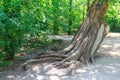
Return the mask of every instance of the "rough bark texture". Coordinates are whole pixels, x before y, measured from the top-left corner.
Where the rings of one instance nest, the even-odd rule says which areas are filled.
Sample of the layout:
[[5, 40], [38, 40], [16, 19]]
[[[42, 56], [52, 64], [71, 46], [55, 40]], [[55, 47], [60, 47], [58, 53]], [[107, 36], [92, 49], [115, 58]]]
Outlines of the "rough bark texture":
[[76, 65], [75, 61], [78, 62], [78, 61], [83, 63], [84, 64], [89, 64], [90, 60], [93, 64], [94, 60], [94, 58], [93, 58], [96, 52], [99, 47], [99, 46], [109, 31], [109, 27], [104, 20], [104, 16], [108, 7], [108, 0], [103, 0], [103, 4], [101, 4], [100, 5], [99, 0], [94, 0], [94, 2], [93, 3], [89, 9], [89, 10], [88, 14], [82, 25], [78, 30], [71, 42], [70, 45], [59, 52], [58, 52], [59, 54], [42, 55], [40, 59], [38, 60], [34, 59], [36, 60], [27, 61], [24, 65], [23, 63], [24, 68], [26, 64], [38, 61], [53, 60], [59, 60], [59, 62], [56, 62], [54, 65], [58, 67], [70, 67], [71, 64], [75, 64]]

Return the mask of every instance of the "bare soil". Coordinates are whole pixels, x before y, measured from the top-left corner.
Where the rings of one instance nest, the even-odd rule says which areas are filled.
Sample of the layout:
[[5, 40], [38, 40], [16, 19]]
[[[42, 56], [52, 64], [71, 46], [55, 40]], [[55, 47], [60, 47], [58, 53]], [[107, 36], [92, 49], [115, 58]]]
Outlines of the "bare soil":
[[[34, 58], [39, 54], [47, 52], [50, 52], [61, 49], [67, 45], [72, 38], [72, 36], [49, 36], [52, 38], [58, 40], [59, 38], [59, 41], [54, 44], [47, 47], [43, 49], [39, 49], [34, 51], [28, 52], [30, 53], [26, 55], [26, 53], [22, 53], [20, 58], [14, 61], [14, 65], [12, 65], [4, 70], [1, 68], [2, 69], [0, 73], [0, 80], [120, 80], [120, 33], [109, 33], [108, 35], [103, 42], [100, 47], [96, 55], [95, 60], [95, 64], [87, 65], [89, 66], [83, 65], [81, 64], [78, 69], [74, 69], [72, 72], [72, 75], [68, 75], [67, 72], [70, 70], [66, 69], [58, 69], [52, 66], [52, 63], [46, 63], [48, 62], [40, 63], [36, 63], [28, 65], [28, 71], [23, 71], [20, 66], [22, 63], [29, 59]], [[59, 46], [61, 47], [58, 47]]]

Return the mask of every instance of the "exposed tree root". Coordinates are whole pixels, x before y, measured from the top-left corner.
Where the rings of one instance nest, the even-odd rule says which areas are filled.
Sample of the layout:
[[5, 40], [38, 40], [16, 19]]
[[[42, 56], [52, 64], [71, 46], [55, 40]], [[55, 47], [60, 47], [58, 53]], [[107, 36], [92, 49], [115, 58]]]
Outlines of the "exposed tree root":
[[39, 58], [50, 57], [59, 57], [64, 58], [69, 57], [67, 55], [59, 54], [47, 54], [45, 55], [40, 55]]
[[33, 59], [26, 61], [23, 65], [22, 63], [22, 67], [26, 72], [27, 68], [27, 64], [40, 62], [51, 61], [60, 61], [64, 59], [60, 57], [45, 57], [47, 58], [37, 59]]

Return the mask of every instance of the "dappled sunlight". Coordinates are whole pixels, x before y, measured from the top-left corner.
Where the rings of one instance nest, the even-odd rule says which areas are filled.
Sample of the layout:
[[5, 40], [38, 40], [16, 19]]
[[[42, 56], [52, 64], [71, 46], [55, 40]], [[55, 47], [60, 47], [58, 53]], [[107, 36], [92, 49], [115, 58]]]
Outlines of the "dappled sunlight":
[[109, 37], [120, 37], [120, 33], [110, 33], [106, 36]]
[[120, 56], [120, 52], [119, 54], [120, 50], [120, 44], [110, 44], [112, 45], [108, 44], [110, 45], [101, 45], [100, 50], [99, 48], [98, 52], [103, 53], [106, 55], [115, 56]]
[[[108, 37], [104, 40], [97, 53], [98, 54], [95, 58], [95, 63], [91, 65], [85, 66], [81, 68], [76, 69], [74, 74], [70, 75], [67, 75], [67, 69], [58, 69], [54, 67], [51, 63], [41, 63], [29, 64], [28, 67], [28, 71], [22, 72], [24, 71], [19, 70], [16, 70], [12, 72], [10, 71], [6, 72], [7, 74], [3, 76], [2, 76], [0, 80], [120, 80], [120, 37], [116, 37], [114, 34], [115, 38], [111, 37], [108, 34]], [[119, 36], [118, 34], [117, 36]], [[57, 38], [59, 38], [58, 36]]]
[[103, 48], [111, 48], [113, 46], [107, 45], [102, 45]]
[[49, 69], [50, 70], [52, 66], [53, 65], [49, 64], [43, 63], [43, 66], [46, 66], [42, 69]]
[[[109, 33], [108, 37], [106, 37], [104, 41], [103, 41], [101, 46], [100, 47], [98, 51], [99, 54], [100, 52], [100, 55], [103, 55], [116, 57], [120, 57], [120, 34], [114, 35], [112, 35], [111, 34], [113, 33], [110, 34]], [[118, 37], [113, 38], [112, 36], [116, 36]], [[109, 36], [111, 35], [111, 36], [111, 37]]]
[[52, 74], [56, 74], [60, 76], [63, 75], [65, 75], [67, 71], [64, 69], [59, 69], [53, 68], [50, 70], [45, 74], [50, 74], [48, 75]]
[[119, 70], [112, 66], [105, 66], [106, 69], [108, 73], [117, 73]]
[[[110, 64], [104, 65], [106, 64], [102, 65], [104, 64], [95, 65], [97, 66], [93, 65], [89, 66], [89, 68], [84, 68], [81, 70], [86, 70], [86, 72], [81, 73], [83, 74], [78, 74], [81, 72], [77, 72], [77, 75], [74, 75], [72, 78], [72, 80], [119, 80], [120, 76], [119, 78], [120, 74], [119, 75], [120, 70], [120, 64], [118, 63], [113, 63], [115, 64]], [[113, 79], [114, 78], [116, 79]]]
[[50, 80], [62, 80], [57, 76], [50, 76], [50, 78], [49, 76]]
[[32, 70], [38, 73], [42, 70], [42, 66], [38, 65], [34, 65], [32, 68]]
[[45, 80], [45, 76], [41, 75], [37, 75], [35, 79], [38, 80]]
[[87, 70], [79, 69], [78, 70], [77, 68], [76, 73], [83, 73], [87, 72]]
[[14, 75], [8, 75], [7, 78], [12, 79], [16, 78], [15, 77]]
[[[21, 73], [19, 76], [15, 77], [11, 76], [13, 75], [8, 75], [10, 76], [6, 78], [8, 79], [3, 79], [6, 80], [10, 79], [15, 80], [111, 80], [109, 79], [114, 80], [119, 80], [120, 76], [119, 78], [120, 74], [119, 75], [120, 70], [120, 64], [116, 62], [112, 63], [113, 62], [109, 63], [111, 64], [104, 62], [101, 64], [97, 64], [97, 63], [96, 61], [96, 65], [91, 65], [80, 69], [76, 69], [76, 73], [72, 75], [69, 75], [71, 76], [65, 74], [65, 71], [63, 75], [62, 73], [64, 72], [60, 72], [63, 70], [56, 69], [48, 64], [50, 66], [48, 67], [47, 66], [46, 68], [47, 64], [42, 67], [45, 69], [39, 70], [39, 65], [35, 66], [34, 65], [32, 70], [25, 71], [27, 72]], [[50, 69], [49, 67], [50, 67], [51, 67]], [[114, 78], [116, 79], [113, 79]]]

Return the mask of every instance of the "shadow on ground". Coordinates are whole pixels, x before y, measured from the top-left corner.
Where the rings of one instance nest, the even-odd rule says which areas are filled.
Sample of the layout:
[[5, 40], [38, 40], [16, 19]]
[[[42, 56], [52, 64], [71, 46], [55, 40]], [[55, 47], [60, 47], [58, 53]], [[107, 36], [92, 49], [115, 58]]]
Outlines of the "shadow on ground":
[[[5, 71], [0, 73], [1, 77], [0, 76], [0, 80], [120, 80], [120, 34], [114, 33], [110, 33], [105, 39], [99, 49], [95, 58], [96, 63], [88, 66], [85, 66], [81, 68], [75, 70], [72, 75], [67, 75], [67, 69], [56, 69], [56, 68], [51, 65], [53, 64], [47, 63], [42, 63], [30, 64], [29, 66], [29, 70], [25, 72], [20, 69], [12, 70]], [[68, 38], [70, 39], [69, 36]]]

